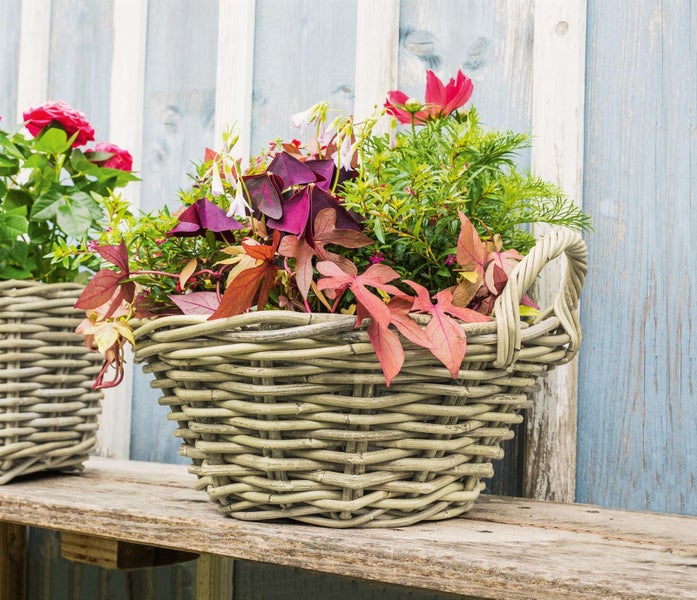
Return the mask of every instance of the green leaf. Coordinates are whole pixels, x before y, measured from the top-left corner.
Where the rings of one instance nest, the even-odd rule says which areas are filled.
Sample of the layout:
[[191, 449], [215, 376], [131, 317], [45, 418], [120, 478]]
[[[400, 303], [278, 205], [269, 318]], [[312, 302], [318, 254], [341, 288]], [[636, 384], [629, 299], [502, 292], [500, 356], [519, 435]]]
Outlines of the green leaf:
[[[101, 173], [101, 168], [89, 160], [87, 158], [82, 151], [75, 149], [71, 152], [69, 163], [76, 172], [92, 175], [99, 179]], [[109, 153], [107, 157], [111, 156]]]
[[44, 221], [30, 221], [28, 227], [28, 235], [32, 242], [32, 244], [43, 244], [49, 241], [50, 237], [50, 229], [48, 223]]
[[7, 241], [11, 241], [24, 234], [27, 232], [28, 221], [24, 216], [0, 213], [0, 239]]
[[49, 192], [38, 198], [31, 209], [30, 219], [34, 221], [48, 221], [56, 218], [59, 207], [65, 205], [65, 200], [63, 196], [56, 192]]
[[24, 163], [25, 168], [35, 169], [40, 171], [45, 169], [48, 164], [48, 160], [45, 155], [36, 153], [29, 156]]
[[90, 195], [84, 192], [76, 192], [70, 196], [70, 203], [78, 205], [82, 208], [86, 209], [89, 213], [92, 222], [98, 221], [104, 217], [103, 211], [98, 202]]
[[380, 219], [376, 218], [374, 222], [374, 233], [376, 237], [381, 243], [385, 244], [385, 238], [384, 233]]
[[57, 210], [56, 219], [58, 226], [69, 236], [76, 239], [80, 239], [84, 237], [90, 227], [92, 220], [92, 216], [89, 207], [79, 202], [71, 202], [69, 201], [59, 206]]
[[9, 189], [2, 203], [3, 211], [9, 214], [17, 214], [26, 217], [33, 198], [25, 190], [17, 189]]
[[19, 279], [27, 279], [32, 277], [33, 275], [31, 271], [23, 267], [19, 267], [12, 265], [0, 265], [0, 280]]
[[65, 131], [57, 127], [49, 127], [37, 139], [36, 137], [35, 147], [38, 151], [56, 155], [66, 152], [70, 148]]

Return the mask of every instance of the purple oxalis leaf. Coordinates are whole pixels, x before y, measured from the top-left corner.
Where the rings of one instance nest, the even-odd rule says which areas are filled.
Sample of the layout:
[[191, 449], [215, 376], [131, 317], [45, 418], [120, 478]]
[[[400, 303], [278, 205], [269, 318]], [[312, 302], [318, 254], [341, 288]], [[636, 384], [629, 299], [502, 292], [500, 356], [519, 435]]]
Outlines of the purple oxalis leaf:
[[168, 232], [168, 236], [191, 237], [198, 235], [203, 235], [207, 229], [217, 234], [243, 228], [243, 225], [233, 218], [228, 216], [223, 210], [204, 197], [187, 208], [179, 217], [179, 222], [173, 229]]
[[305, 165], [311, 169], [316, 175], [316, 186], [328, 192], [333, 182], [335, 170], [335, 165], [333, 159], [315, 159], [306, 161]]
[[267, 171], [281, 178], [283, 182], [282, 187], [285, 189], [295, 185], [300, 185], [315, 182], [317, 177], [314, 171], [304, 163], [286, 152], [281, 152], [275, 156], [269, 165]]
[[272, 228], [288, 233], [302, 236], [306, 228], [310, 211], [310, 203], [308, 187], [306, 186], [294, 194], [282, 204], [283, 216], [279, 219], [267, 219], [267, 225]]
[[273, 219], [280, 219], [283, 213], [281, 204], [282, 198], [282, 182], [279, 177], [271, 173], [266, 172], [260, 174], [243, 176], [245, 198], [255, 211], [262, 213]]

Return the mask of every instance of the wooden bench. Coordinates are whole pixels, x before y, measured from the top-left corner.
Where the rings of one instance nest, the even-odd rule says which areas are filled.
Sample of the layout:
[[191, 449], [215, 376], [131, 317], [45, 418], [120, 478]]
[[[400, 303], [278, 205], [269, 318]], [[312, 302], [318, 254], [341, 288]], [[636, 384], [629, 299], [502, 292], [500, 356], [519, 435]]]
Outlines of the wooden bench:
[[291, 523], [242, 522], [220, 515], [202, 492], [192, 489], [196, 479], [188, 474], [185, 466], [90, 458], [83, 473], [46, 475], [18, 480], [0, 488], [0, 600], [17, 600], [22, 594], [25, 525], [62, 531], [64, 554], [71, 558], [117, 568], [159, 564], [199, 555], [199, 599], [230, 598], [232, 562], [220, 556], [298, 567], [308, 570], [487, 599], [697, 599], [697, 518], [610, 510], [587, 505], [574, 505], [484, 496], [466, 517], [397, 529], [340, 531]]

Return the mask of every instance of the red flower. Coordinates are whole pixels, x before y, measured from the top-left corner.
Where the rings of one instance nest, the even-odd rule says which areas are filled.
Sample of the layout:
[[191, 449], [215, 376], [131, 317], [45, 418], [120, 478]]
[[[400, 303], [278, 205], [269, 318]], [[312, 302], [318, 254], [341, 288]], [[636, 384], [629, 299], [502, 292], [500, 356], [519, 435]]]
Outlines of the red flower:
[[82, 146], [89, 141], [94, 140], [94, 129], [86, 119], [84, 114], [77, 111], [62, 101], [49, 101], [38, 107], [30, 109], [23, 114], [26, 128], [32, 136], [37, 137], [45, 128], [56, 125], [64, 129], [68, 138], [78, 133], [72, 144], [72, 147]]
[[130, 172], [132, 170], [133, 160], [132, 155], [127, 151], [114, 144], [104, 142], [96, 143], [93, 148], [87, 149], [84, 153], [107, 153], [112, 155], [104, 160], [94, 160], [87, 156], [94, 163], [100, 166], [108, 168], [117, 169]]
[[472, 81], [459, 70], [455, 79], [451, 78], [446, 86], [432, 71], [427, 70], [426, 74], [427, 78], [425, 94], [425, 104], [421, 106], [417, 105], [416, 110], [408, 110], [406, 106], [409, 101], [408, 96], [403, 92], [398, 90], [388, 92], [386, 101], [384, 105], [388, 114], [395, 116], [402, 123], [423, 123], [430, 119], [447, 116], [467, 102], [471, 97], [473, 90]]

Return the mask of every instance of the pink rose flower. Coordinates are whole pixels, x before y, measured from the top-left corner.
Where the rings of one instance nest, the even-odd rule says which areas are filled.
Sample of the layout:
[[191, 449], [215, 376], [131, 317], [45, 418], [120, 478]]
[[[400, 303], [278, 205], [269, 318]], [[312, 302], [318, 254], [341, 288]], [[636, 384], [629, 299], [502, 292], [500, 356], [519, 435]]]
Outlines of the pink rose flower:
[[106, 142], [95, 143], [95, 146], [86, 150], [85, 153], [95, 152], [111, 154], [113, 156], [101, 161], [91, 160], [91, 162], [103, 167], [128, 171], [132, 171], [133, 160], [132, 155], [127, 151], [114, 144]]
[[86, 119], [84, 114], [74, 109], [62, 101], [50, 101], [23, 113], [23, 118], [27, 129], [32, 136], [36, 137], [47, 127], [58, 125], [64, 129], [68, 138], [78, 133], [72, 144], [72, 147], [82, 146], [89, 141], [94, 140], [94, 129]]

